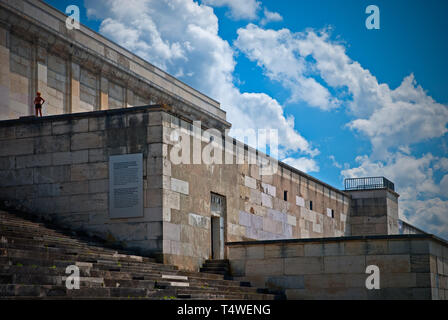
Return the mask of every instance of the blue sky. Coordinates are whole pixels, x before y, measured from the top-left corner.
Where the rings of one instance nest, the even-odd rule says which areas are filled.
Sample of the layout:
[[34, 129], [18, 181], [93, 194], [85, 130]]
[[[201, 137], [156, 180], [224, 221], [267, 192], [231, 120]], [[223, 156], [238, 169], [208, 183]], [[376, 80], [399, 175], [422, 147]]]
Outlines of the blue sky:
[[[447, 1], [418, 1], [302, 0], [298, 1], [278, 0], [134, 0], [58, 1], [45, 1], [64, 12], [67, 5], [76, 4], [81, 8], [81, 22], [201, 91], [220, 101], [234, 127], [274, 128], [279, 130], [282, 160], [338, 188], [343, 188], [343, 177], [370, 176], [385, 176], [394, 182], [400, 196], [400, 209], [402, 218], [430, 232], [448, 238], [448, 145], [447, 141], [448, 91], [446, 76], [448, 72]], [[380, 13], [380, 30], [369, 30], [365, 27], [366, 7], [372, 4], [378, 6]]]

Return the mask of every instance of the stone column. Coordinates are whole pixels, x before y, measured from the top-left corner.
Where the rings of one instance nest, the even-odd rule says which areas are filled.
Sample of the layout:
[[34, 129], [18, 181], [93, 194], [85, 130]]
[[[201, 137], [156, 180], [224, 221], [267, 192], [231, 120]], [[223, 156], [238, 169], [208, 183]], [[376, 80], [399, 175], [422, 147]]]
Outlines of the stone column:
[[[47, 63], [48, 59], [47, 50], [43, 46], [38, 43], [35, 48], [36, 52], [35, 57], [35, 77], [34, 86], [35, 90], [31, 94], [32, 100], [35, 96], [37, 91], [41, 92], [42, 97], [47, 101], [50, 97], [48, 96], [47, 83]], [[45, 106], [42, 110], [43, 115], [47, 115], [52, 114], [51, 110], [48, 110], [48, 103], [46, 109]], [[31, 105], [32, 109], [32, 113], [34, 114], [34, 108], [32, 103]]]
[[70, 60], [68, 69], [69, 71], [69, 108], [68, 112], [72, 113], [83, 112], [80, 108], [80, 66], [76, 63]]
[[1, 24], [0, 27], [0, 85], [0, 120], [10, 119], [14, 117], [10, 111], [10, 101], [9, 97], [10, 91], [10, 61], [9, 38], [9, 30]]
[[105, 110], [109, 109], [108, 96], [109, 86], [108, 79], [101, 75], [100, 74], [99, 92], [100, 110]]
[[133, 107], [134, 105], [134, 94], [132, 90], [127, 87], [125, 89], [125, 102], [124, 107], [126, 108]]

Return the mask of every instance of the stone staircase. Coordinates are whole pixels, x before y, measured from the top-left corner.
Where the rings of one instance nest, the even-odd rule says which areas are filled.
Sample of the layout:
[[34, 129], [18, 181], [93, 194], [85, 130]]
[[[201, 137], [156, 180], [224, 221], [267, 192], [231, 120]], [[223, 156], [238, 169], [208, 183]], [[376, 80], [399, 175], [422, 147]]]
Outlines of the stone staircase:
[[220, 274], [224, 276], [226, 278], [230, 278], [230, 264], [228, 260], [206, 260], [201, 269], [200, 267], [200, 271], [204, 273], [215, 274]]
[[[270, 294], [264, 289], [252, 288], [248, 283], [224, 279], [224, 275], [218, 274], [182, 271], [175, 266], [156, 263], [154, 259], [134, 255], [125, 251], [107, 248], [102, 241], [76, 235], [72, 232], [62, 230], [30, 218], [23, 214], [0, 211], [0, 299], [151, 299], [179, 299], [222, 300], [226, 299], [239, 300], [247, 299], [254, 300], [269, 300], [281, 298], [280, 295]], [[80, 274], [80, 289], [66, 289], [66, 278], [70, 273], [66, 273], [66, 268], [73, 265], [78, 266]]]

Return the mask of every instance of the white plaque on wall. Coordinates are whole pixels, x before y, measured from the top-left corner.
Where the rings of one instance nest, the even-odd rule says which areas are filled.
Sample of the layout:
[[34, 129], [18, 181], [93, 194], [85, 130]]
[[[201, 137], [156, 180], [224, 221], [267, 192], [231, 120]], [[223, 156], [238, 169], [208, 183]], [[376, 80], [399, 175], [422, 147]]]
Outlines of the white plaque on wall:
[[109, 156], [109, 212], [110, 218], [128, 218], [143, 217], [143, 154], [128, 154], [126, 155]]

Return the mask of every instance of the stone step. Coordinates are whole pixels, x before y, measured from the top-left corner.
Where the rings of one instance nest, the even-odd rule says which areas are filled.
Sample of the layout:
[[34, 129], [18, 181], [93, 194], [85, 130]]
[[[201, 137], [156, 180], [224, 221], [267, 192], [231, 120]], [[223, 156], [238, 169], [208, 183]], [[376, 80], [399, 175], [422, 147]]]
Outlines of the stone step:
[[[266, 290], [250, 287], [250, 283], [228, 280], [229, 264], [227, 260], [207, 260], [202, 269], [203, 273], [179, 270], [176, 266], [159, 264], [152, 258], [136, 256], [127, 251], [108, 248], [105, 243], [68, 230], [59, 229], [53, 225], [27, 216], [7, 213], [0, 211], [0, 299], [96, 299], [157, 299], [161, 300], [180, 299], [252, 299], [256, 300], [277, 298], [276, 294], [267, 294]], [[65, 286], [66, 275], [65, 268], [70, 265], [77, 265], [80, 269], [80, 290], [68, 290]]]
[[[54, 269], [40, 268], [34, 268], [23, 270], [25, 267], [11, 267], [6, 274], [0, 274], [0, 283], [6, 284], [11, 283], [23, 284], [21, 283], [36, 284], [40, 283], [46, 285], [51, 284], [56, 285], [60, 285], [65, 283], [66, 276], [63, 269], [59, 269], [56, 273]], [[116, 283], [123, 285], [134, 287], [141, 286], [148, 288], [147, 284], [150, 283], [154, 288], [154, 283], [158, 282], [159, 288], [165, 288], [170, 286], [174, 287], [182, 285], [182, 283], [176, 285], [171, 282], [167, 282], [162, 275], [146, 276], [139, 280], [133, 280], [131, 275], [127, 275], [127, 279], [118, 278], [115, 274], [105, 274], [93, 275], [91, 271], [87, 272], [81, 268], [80, 272], [81, 282], [81, 286], [100, 286], [104, 283], [105, 287], [116, 287]], [[195, 279], [190, 279], [189, 287], [207, 290], [210, 289], [220, 289], [224, 291], [234, 291], [257, 292], [257, 288], [236, 286], [240, 283], [225, 281], [203, 281]]]
[[0, 299], [10, 297], [30, 297], [47, 298], [51, 299], [59, 297], [69, 297], [76, 298], [80, 297], [87, 298], [99, 297], [106, 298], [122, 297], [135, 298], [151, 298], [160, 299], [173, 297], [180, 298], [198, 298], [207, 299], [211, 298], [265, 300], [272, 300], [276, 296], [267, 294], [227, 292], [219, 291], [214, 292], [188, 289], [184, 288], [179, 288], [166, 290], [154, 289], [121, 287], [115, 288], [94, 287], [82, 288], [75, 290], [68, 290], [65, 286], [51, 285], [30, 285], [0, 284]]
[[121, 254], [114, 252], [107, 253], [99, 250], [93, 251], [88, 247], [78, 247], [78, 248], [71, 246], [55, 246], [29, 245], [13, 243], [0, 243], [0, 248], [3, 248], [11, 250], [19, 250], [36, 252], [41, 253], [45, 253], [49, 252], [57, 254], [68, 255], [73, 255], [73, 253], [80, 255], [91, 256], [94, 258], [110, 259], [115, 261], [126, 262], [151, 262], [155, 263], [154, 259], [143, 259], [143, 257]]
[[[146, 262], [145, 263], [116, 260], [110, 260], [102, 259], [96, 255], [80, 254], [78, 255], [75, 250], [72, 254], [60, 254], [52, 252], [35, 252], [26, 250], [12, 249], [7, 248], [6, 251], [0, 252], [5, 255], [0, 257], [7, 257], [13, 259], [28, 259], [45, 261], [46, 260], [69, 261], [75, 261], [91, 263], [98, 265], [101, 269], [114, 267], [114, 268], [143, 269], [152, 269], [175, 270], [179, 269], [176, 266], [159, 264], [158, 263]], [[38, 265], [40, 263], [33, 263]]]
[[[190, 282], [205, 284], [215, 283], [218, 284], [225, 284], [231, 286], [240, 286], [242, 282], [217, 279], [204, 274], [173, 270], [153, 270], [150, 272], [146, 272], [139, 270], [136, 272], [126, 272], [122, 271], [118, 272], [103, 270], [96, 268], [90, 263], [79, 263], [74, 263], [80, 267], [80, 276], [109, 277], [120, 279], [132, 280], [133, 279], [153, 279], [151, 278], [161, 279], [163, 274], [168, 274], [176, 276], [188, 277]], [[57, 266], [53, 264], [48, 264], [45, 266], [40, 266], [36, 260], [35, 263], [31, 263], [32, 261], [15, 262], [11, 261], [11, 263], [0, 265], [0, 272], [7, 273], [35, 273], [53, 275], [61, 275], [65, 274], [65, 267], [71, 264], [68, 263]]]

